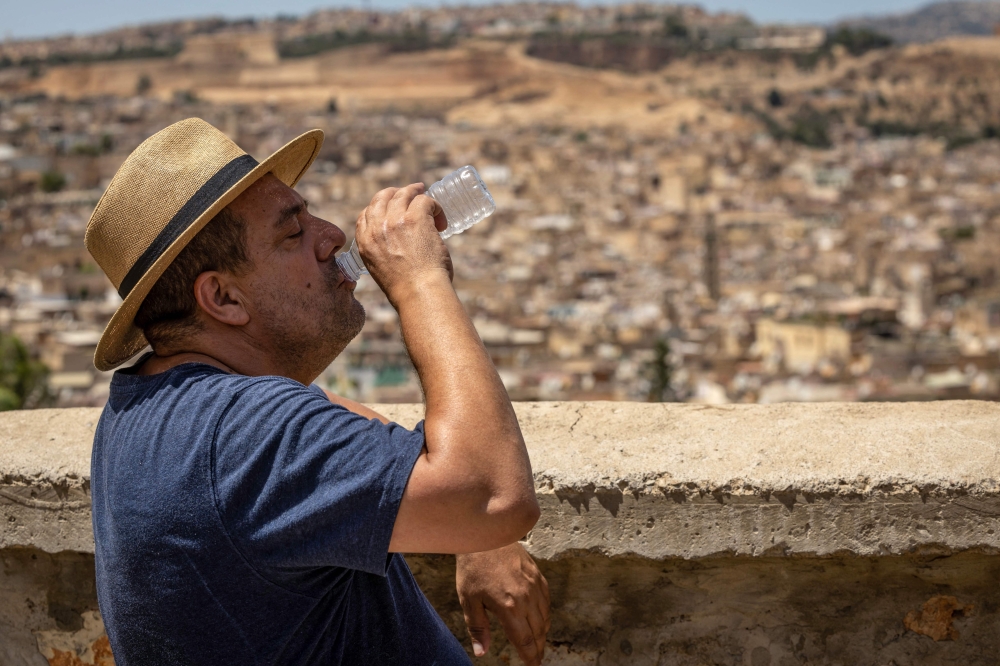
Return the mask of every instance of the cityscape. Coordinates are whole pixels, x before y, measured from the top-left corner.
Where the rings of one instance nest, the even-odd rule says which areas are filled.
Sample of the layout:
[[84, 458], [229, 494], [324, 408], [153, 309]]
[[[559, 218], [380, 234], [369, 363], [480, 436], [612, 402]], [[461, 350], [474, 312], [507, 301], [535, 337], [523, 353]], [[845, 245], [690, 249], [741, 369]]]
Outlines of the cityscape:
[[[297, 187], [316, 214], [342, 227], [350, 240], [357, 215], [379, 189], [420, 181], [430, 184], [462, 164], [475, 165], [498, 203], [494, 216], [447, 242], [455, 264], [455, 285], [513, 400], [679, 401], [704, 403], [1000, 399], [1000, 36], [938, 36], [908, 43], [865, 26], [768, 26], [687, 5], [524, 4], [394, 11], [333, 10], [257, 21], [196, 20], [125, 28], [102, 34], [0, 42], [0, 381], [0, 407], [102, 406], [111, 376], [95, 369], [91, 359], [104, 326], [121, 300], [82, 243], [90, 214], [121, 162], [146, 137], [178, 120], [196, 115], [215, 125], [259, 160], [312, 127], [326, 131], [324, 150]], [[397, 316], [373, 280], [363, 277], [355, 292], [368, 314], [363, 332], [316, 382], [328, 389], [368, 403], [420, 402], [421, 390], [400, 337]]]

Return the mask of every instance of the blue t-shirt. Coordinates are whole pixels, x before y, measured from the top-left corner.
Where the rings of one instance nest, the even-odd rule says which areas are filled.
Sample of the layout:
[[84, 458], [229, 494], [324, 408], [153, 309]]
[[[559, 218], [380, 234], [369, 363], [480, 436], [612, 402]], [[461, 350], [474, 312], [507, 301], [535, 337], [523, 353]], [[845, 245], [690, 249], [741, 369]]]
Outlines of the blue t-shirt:
[[402, 556], [387, 551], [405, 484], [424, 443], [422, 424], [413, 431], [367, 419], [330, 402], [321, 391], [284, 378], [235, 376], [203, 364], [185, 364], [151, 377], [117, 371], [95, 436], [91, 479], [99, 604], [118, 666], [254, 664], [470, 664], [470, 659], [419, 589]]

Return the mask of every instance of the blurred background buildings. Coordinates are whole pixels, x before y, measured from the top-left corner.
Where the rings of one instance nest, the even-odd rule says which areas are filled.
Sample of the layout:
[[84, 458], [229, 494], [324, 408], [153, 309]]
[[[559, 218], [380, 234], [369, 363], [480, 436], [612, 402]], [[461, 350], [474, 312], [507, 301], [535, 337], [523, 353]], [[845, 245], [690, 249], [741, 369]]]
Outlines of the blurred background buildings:
[[[102, 404], [111, 377], [91, 365], [94, 346], [119, 300], [82, 244], [88, 216], [120, 163], [143, 139], [176, 120], [200, 115], [260, 159], [310, 127], [327, 131], [324, 151], [298, 187], [312, 209], [352, 235], [355, 217], [378, 189], [420, 180], [429, 183], [462, 164], [476, 164], [499, 204], [494, 217], [449, 241], [459, 291], [514, 400], [584, 399], [682, 401], [705, 403], [1000, 398], [1000, 39], [1000, 2], [935, 4], [914, 13], [824, 26], [759, 25], [742, 15], [667, 4], [589, 5], [534, 3], [381, 12], [344, 9], [262, 20], [201, 19], [123, 28], [98, 34], [0, 43], [0, 407]], [[364, 402], [419, 401], [420, 390], [400, 338], [396, 315], [369, 277], [356, 290], [369, 315], [364, 331], [318, 382]]]

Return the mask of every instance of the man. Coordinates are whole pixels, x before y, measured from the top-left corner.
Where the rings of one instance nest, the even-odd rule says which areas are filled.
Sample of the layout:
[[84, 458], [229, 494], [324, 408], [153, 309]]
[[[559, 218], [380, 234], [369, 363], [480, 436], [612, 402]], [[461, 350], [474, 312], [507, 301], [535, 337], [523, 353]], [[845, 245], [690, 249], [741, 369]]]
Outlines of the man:
[[105, 370], [118, 366], [149, 343], [153, 352], [116, 374], [95, 437], [91, 479], [99, 603], [118, 666], [163, 664], [459, 664], [469, 659], [420, 592], [399, 552], [456, 553], [459, 594], [477, 656], [489, 648], [488, 608], [495, 613], [526, 664], [540, 664], [549, 623], [547, 585], [531, 558], [516, 543], [539, 517], [528, 456], [511, 405], [488, 356], [451, 286], [451, 260], [437, 232], [445, 223], [441, 210], [419, 185], [380, 191], [358, 219], [357, 237], [366, 265], [399, 314], [403, 337], [425, 392], [425, 421], [408, 431], [359, 404], [323, 392], [310, 384], [361, 329], [365, 314], [333, 258], [346, 240], [340, 229], [312, 215], [293, 187], [320, 150], [322, 132], [309, 131], [259, 164], [208, 123], [194, 118], [168, 127], [144, 142], [127, 158], [97, 206], [87, 229], [86, 245], [124, 298], [98, 345], [94, 364]]

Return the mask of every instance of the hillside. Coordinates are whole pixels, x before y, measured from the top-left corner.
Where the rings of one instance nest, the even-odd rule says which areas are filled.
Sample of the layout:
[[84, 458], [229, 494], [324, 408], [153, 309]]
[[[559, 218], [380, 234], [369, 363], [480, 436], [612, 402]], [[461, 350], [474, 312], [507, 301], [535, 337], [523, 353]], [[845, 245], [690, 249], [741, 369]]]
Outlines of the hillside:
[[387, 45], [370, 44], [347, 47], [307, 57], [281, 58], [258, 39], [253, 42], [255, 58], [229, 59], [218, 56], [234, 47], [230, 35], [190, 41], [176, 57], [67, 64], [46, 67], [35, 75], [23, 68], [7, 69], [0, 78], [0, 90], [16, 96], [44, 94], [51, 98], [83, 99], [140, 94], [165, 99], [197, 99], [219, 104], [278, 104], [306, 109], [332, 109], [349, 114], [394, 110], [447, 117], [454, 122], [483, 126], [561, 126], [580, 130], [626, 124], [632, 131], [669, 136], [697, 124], [703, 128], [757, 127], [774, 135], [821, 148], [845, 134], [934, 135], [954, 146], [1000, 134], [1000, 39], [965, 37], [928, 44], [876, 49], [855, 57], [843, 49], [832, 49], [812, 62], [799, 53], [728, 51], [683, 54], [650, 71], [633, 73], [591, 68], [532, 57], [529, 41], [466, 39], [448, 47], [400, 54]]
[[865, 27], [890, 36], [898, 43], [925, 43], [952, 36], [965, 35], [980, 36], [993, 34], [994, 27], [1000, 23], [1000, 1], [961, 1], [933, 3], [909, 13], [886, 16], [862, 17], [845, 21], [846, 24], [857, 27]]

